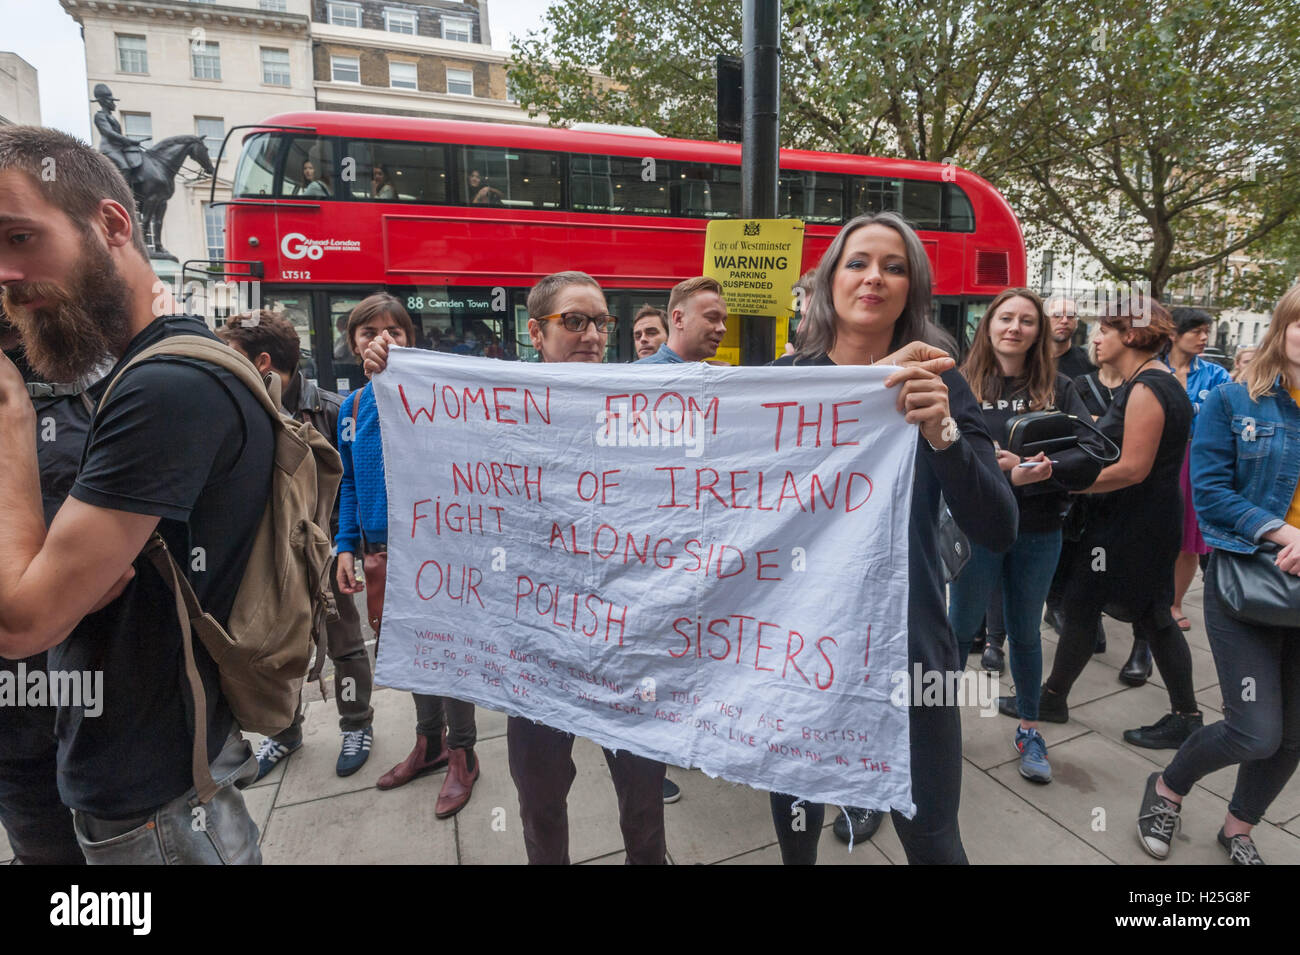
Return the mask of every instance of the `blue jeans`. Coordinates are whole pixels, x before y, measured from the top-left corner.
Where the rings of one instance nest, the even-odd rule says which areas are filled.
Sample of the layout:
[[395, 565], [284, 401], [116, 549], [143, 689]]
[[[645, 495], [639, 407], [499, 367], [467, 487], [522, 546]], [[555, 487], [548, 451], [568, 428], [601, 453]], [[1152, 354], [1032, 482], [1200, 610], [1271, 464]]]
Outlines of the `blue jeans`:
[[128, 820], [107, 820], [80, 812], [73, 813], [77, 839], [89, 865], [160, 865], [198, 864], [207, 865], [260, 864], [259, 832], [245, 805], [240, 789], [256, 778], [257, 762], [248, 743], [235, 731], [209, 768], [220, 791], [206, 804], [199, 806], [195, 788], [140, 818]]
[[971, 541], [971, 557], [959, 577], [950, 583], [949, 621], [957, 641], [961, 660], [965, 660], [987, 608], [989, 597], [999, 579], [1002, 583], [1004, 619], [1010, 651], [1010, 667], [1016, 690], [1018, 708], [1022, 719], [1037, 720], [1042, 676], [1041, 617], [1061, 548], [1062, 537], [1059, 529], [1049, 532], [1020, 534], [1010, 550], [998, 555]]

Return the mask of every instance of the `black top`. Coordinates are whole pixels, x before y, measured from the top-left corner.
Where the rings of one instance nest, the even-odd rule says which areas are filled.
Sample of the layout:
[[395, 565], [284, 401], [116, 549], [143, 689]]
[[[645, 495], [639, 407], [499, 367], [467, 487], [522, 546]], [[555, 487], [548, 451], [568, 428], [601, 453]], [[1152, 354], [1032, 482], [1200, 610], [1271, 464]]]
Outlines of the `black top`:
[[[1115, 401], [1097, 423], [1098, 428], [1122, 448], [1125, 411], [1133, 389], [1138, 383], [1150, 389], [1164, 409], [1165, 421], [1151, 470], [1146, 479], [1137, 485], [1090, 497], [1085, 533], [1077, 552], [1084, 565], [1076, 567], [1076, 572], [1088, 577], [1106, 592], [1107, 612], [1122, 620], [1134, 620], [1153, 612], [1167, 615], [1173, 600], [1174, 564], [1182, 544], [1183, 508], [1180, 478], [1193, 412], [1184, 388], [1173, 374], [1149, 367], [1116, 392]], [[1097, 547], [1103, 548], [1105, 563], [1104, 572], [1094, 568]]]
[[1089, 360], [1085, 351], [1078, 346], [1071, 346], [1068, 351], [1057, 359], [1058, 372], [1065, 375], [1071, 380], [1095, 370], [1096, 366]]
[[[965, 662], [958, 660], [956, 642], [947, 618], [942, 565], [938, 545], [939, 500], [942, 493], [960, 529], [974, 542], [997, 553], [1010, 549], [1017, 535], [1017, 510], [1010, 486], [997, 465], [995, 451], [978, 406], [964, 379], [953, 369], [941, 375], [948, 388], [950, 411], [962, 437], [943, 451], [935, 451], [924, 438], [918, 439], [908, 537], [909, 555], [909, 668], [918, 662], [926, 670], [961, 671]], [[835, 365], [825, 354], [797, 362], [795, 356], [784, 356], [772, 363], [778, 367], [796, 364]]]
[[[1079, 446], [1055, 453], [1052, 478], [1047, 481], [1012, 488], [1019, 506], [1019, 529], [1021, 533], [1045, 533], [1059, 529], [1071, 503], [1070, 491], [1082, 490], [1094, 482], [1101, 468], [1101, 463]], [[980, 404], [985, 425], [996, 441], [1006, 446], [1007, 423], [1017, 416], [1029, 412], [1029, 396], [1024, 382], [1003, 376], [1000, 393], [996, 399]], [[1091, 418], [1070, 381], [1059, 373], [1056, 377], [1053, 407], [1089, 422]], [[1075, 426], [1081, 443], [1099, 457], [1103, 455], [1103, 444], [1093, 432], [1084, 427]], [[1006, 478], [1010, 486], [1010, 473], [1002, 472]]]
[[1101, 382], [1098, 371], [1094, 371], [1084, 375], [1078, 376], [1074, 382], [1076, 390], [1091, 415], [1097, 418], [1104, 414], [1114, 400], [1118, 388], [1112, 388]]
[[[272, 424], [261, 404], [231, 373], [205, 362], [180, 358], [159, 358], [126, 372], [93, 422], [72, 497], [95, 506], [161, 517], [158, 530], [187, 574], [205, 611], [226, 624], [270, 490], [273, 449]], [[136, 575], [122, 595], [97, 613], [88, 615], [66, 641], [49, 651], [50, 668], [103, 671], [102, 714], [90, 718], [81, 707], [61, 707], [57, 715], [59, 792], [70, 808], [109, 818], [137, 817], [181, 795], [191, 788], [192, 708], [186, 683], [174, 595], [146, 558], [135, 560]], [[216, 666], [197, 639], [194, 650], [207, 695], [209, 757], [215, 759], [235, 723], [219, 687]], [[200, 319], [165, 315], [134, 337], [120, 365], [150, 345], [175, 334], [198, 334], [215, 339]]]

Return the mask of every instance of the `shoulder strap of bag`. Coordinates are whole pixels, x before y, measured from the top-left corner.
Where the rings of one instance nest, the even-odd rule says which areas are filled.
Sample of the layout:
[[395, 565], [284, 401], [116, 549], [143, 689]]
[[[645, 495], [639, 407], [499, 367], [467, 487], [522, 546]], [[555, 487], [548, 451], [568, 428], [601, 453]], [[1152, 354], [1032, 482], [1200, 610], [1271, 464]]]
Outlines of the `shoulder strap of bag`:
[[1091, 420], [1085, 420], [1079, 416], [1066, 414], [1067, 418], [1083, 426], [1098, 436], [1111, 450], [1104, 456], [1098, 456], [1081, 443], [1077, 446], [1095, 460], [1105, 465], [1112, 464], [1119, 460], [1122, 451], [1113, 441], [1097, 428]]
[[206, 695], [201, 677], [197, 669], [193, 645], [192, 620], [202, 616], [203, 612], [195, 594], [187, 579], [181, 573], [160, 534], [155, 532], [145, 547], [145, 553], [173, 593], [182, 634], [185, 672], [194, 704], [194, 736], [192, 752], [192, 773], [200, 803], [207, 803], [217, 794], [218, 788], [211, 774], [208, 755]]
[[1107, 405], [1106, 401], [1102, 398], [1093, 374], [1083, 376], [1098, 403], [1099, 407], [1104, 409]]
[[179, 357], [196, 359], [214, 364], [232, 373], [245, 385], [273, 419], [280, 420], [280, 380], [274, 373], [264, 380], [253, 364], [241, 354], [223, 343], [197, 335], [177, 335], [165, 339], [143, 350], [118, 371], [101, 396], [99, 403], [100, 409], [106, 405], [110, 394], [126, 372], [142, 362], [159, 357]]

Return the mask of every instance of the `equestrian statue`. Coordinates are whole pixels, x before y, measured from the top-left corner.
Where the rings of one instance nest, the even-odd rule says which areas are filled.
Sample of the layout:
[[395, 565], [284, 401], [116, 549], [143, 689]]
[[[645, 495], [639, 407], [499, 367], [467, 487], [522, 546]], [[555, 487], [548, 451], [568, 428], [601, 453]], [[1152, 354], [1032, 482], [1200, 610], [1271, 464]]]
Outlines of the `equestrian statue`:
[[162, 226], [167, 204], [174, 193], [174, 179], [186, 159], [193, 159], [207, 175], [214, 176], [215, 172], [204, 139], [196, 135], [181, 135], [169, 137], [146, 150], [139, 142], [123, 134], [121, 125], [114, 114], [116, 100], [107, 84], [99, 83], [94, 87], [94, 100], [100, 104], [100, 111], [94, 115], [94, 124], [100, 135], [99, 150], [111, 159], [121, 172], [132, 190], [151, 255], [158, 257], [170, 256], [161, 243]]

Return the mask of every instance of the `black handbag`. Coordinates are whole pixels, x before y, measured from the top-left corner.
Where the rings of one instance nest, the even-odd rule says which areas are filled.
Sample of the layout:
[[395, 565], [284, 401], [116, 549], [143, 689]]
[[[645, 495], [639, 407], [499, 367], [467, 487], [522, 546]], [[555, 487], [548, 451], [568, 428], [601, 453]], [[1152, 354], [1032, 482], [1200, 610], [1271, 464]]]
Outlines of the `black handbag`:
[[945, 583], [950, 582], [958, 576], [970, 558], [971, 554], [969, 540], [958, 526], [946, 502], [940, 498], [939, 537], [940, 556], [943, 564]]
[[[1005, 448], [1023, 459], [1044, 452], [1049, 459], [1056, 453], [1078, 446], [1092, 458], [1104, 464], [1112, 464], [1120, 458], [1121, 450], [1090, 421], [1055, 409], [1020, 414], [1007, 421]], [[1080, 445], [1076, 425], [1081, 425], [1099, 436], [1111, 450], [1103, 457], [1095, 454], [1085, 446]]]
[[1227, 613], [1238, 621], [1254, 625], [1295, 629], [1300, 626], [1300, 578], [1278, 568], [1274, 559], [1280, 547], [1270, 542], [1254, 553], [1244, 554], [1215, 549], [1212, 558], [1215, 586]]

